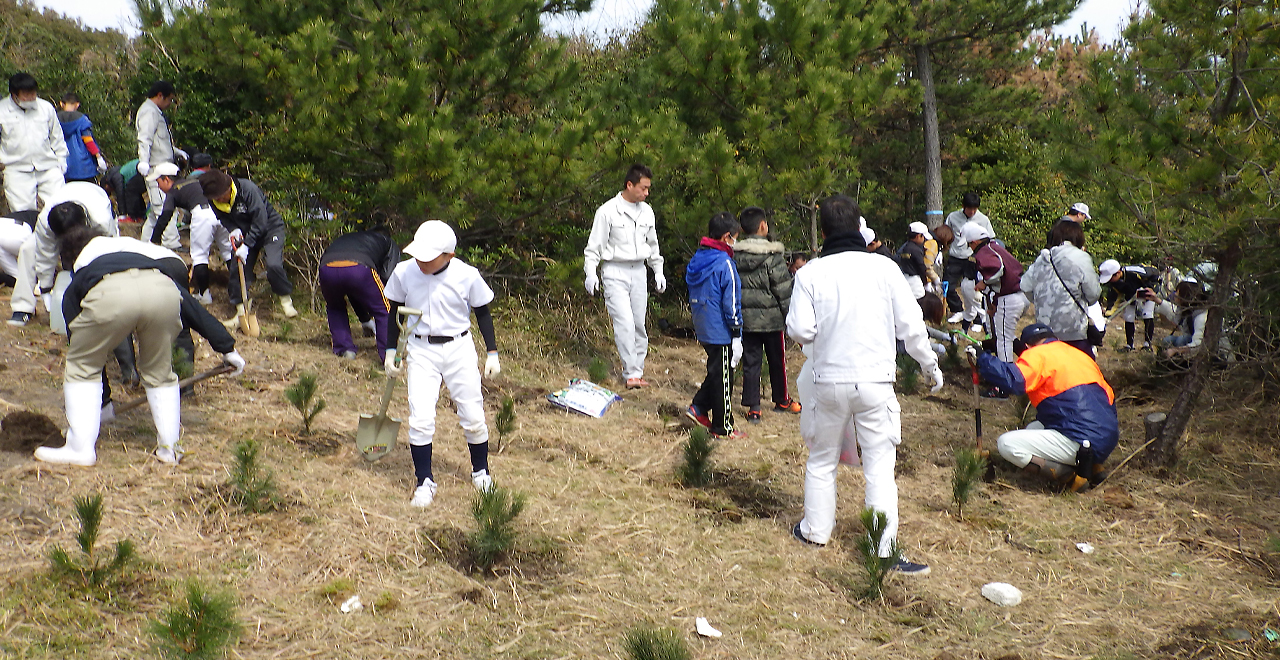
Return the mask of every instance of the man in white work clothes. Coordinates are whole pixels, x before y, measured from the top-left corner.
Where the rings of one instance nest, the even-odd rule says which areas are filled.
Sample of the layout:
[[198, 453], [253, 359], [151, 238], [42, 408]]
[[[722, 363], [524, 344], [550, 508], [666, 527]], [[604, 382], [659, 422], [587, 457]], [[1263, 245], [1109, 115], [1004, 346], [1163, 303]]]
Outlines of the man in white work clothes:
[[4, 167], [4, 189], [10, 212], [38, 210], [38, 200], [48, 206], [50, 198], [62, 188], [68, 152], [56, 111], [51, 103], [38, 97], [38, 83], [30, 73], [18, 72], [9, 78], [9, 94], [0, 100], [0, 162]]
[[[650, 385], [643, 377], [648, 344], [645, 317], [647, 305], [647, 288], [646, 263], [654, 272], [655, 286], [658, 293], [666, 291], [666, 280], [662, 270], [663, 262], [656, 236], [656, 221], [651, 207], [645, 202], [650, 190], [652, 174], [648, 167], [636, 163], [629, 169], [621, 192], [598, 208], [584, 255], [585, 286], [588, 293], [593, 296], [602, 283], [607, 310], [612, 320], [615, 342], [622, 361], [627, 389], [635, 389]], [[601, 264], [600, 274], [597, 278], [597, 266]]]
[[[806, 347], [813, 380], [801, 416], [801, 432], [809, 449], [805, 479], [804, 518], [793, 527], [792, 535], [804, 544], [822, 546], [828, 542], [834, 529], [836, 509], [836, 477], [847, 427], [854, 425], [865, 479], [865, 506], [885, 514], [887, 523], [878, 552], [882, 558], [891, 556], [898, 526], [898, 496], [895, 478], [896, 448], [901, 442], [901, 409], [894, 391], [897, 340], [901, 342], [931, 380], [933, 393], [941, 389], [944, 378], [929, 342], [922, 312], [896, 262], [868, 252], [859, 229], [859, 205], [846, 195], [835, 195], [820, 202], [819, 213], [824, 240], [822, 255], [796, 272], [786, 324], [788, 335]], [[902, 559], [892, 568], [903, 575], [926, 575], [929, 566]]]

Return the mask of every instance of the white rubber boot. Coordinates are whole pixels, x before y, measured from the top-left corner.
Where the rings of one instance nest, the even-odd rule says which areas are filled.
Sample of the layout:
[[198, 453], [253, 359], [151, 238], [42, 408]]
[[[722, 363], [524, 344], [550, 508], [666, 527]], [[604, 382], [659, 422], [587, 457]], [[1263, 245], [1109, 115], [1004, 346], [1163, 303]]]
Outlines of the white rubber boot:
[[283, 295], [278, 297], [284, 316], [288, 318], [293, 318], [298, 316], [298, 312], [295, 308], [289, 295]]
[[242, 303], [237, 305], [235, 314], [232, 318], [222, 322], [229, 332], [234, 332], [239, 326], [240, 318], [245, 315], [245, 305]]
[[184, 454], [179, 443], [181, 431], [180, 416], [180, 387], [176, 385], [147, 389], [146, 393], [153, 420], [157, 430], [157, 449], [155, 453], [156, 458], [165, 464], [177, 465]]
[[43, 447], [37, 448], [34, 453], [35, 459], [45, 462], [90, 467], [96, 464], [96, 447], [100, 426], [101, 403], [103, 388], [101, 382], [96, 380], [91, 382], [80, 382], [64, 383], [64, 403], [69, 427], [67, 432], [65, 445], [59, 448]]

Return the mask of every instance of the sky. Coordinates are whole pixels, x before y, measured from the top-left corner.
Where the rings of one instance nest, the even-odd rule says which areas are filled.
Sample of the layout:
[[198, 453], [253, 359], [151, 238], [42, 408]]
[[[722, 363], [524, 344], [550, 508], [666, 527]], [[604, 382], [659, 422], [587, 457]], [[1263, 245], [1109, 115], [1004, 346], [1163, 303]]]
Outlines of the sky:
[[[558, 32], [592, 31], [604, 33], [636, 24], [653, 0], [596, 0], [593, 11], [581, 16], [549, 23], [549, 29]], [[35, 0], [35, 5], [52, 9], [80, 20], [87, 26], [102, 29], [114, 28], [129, 33], [134, 33], [131, 0]], [[1101, 41], [1108, 44], [1116, 39], [1136, 0], [1085, 0], [1069, 21], [1057, 26], [1056, 33], [1065, 36], [1079, 35], [1081, 23], [1085, 23], [1097, 30]]]

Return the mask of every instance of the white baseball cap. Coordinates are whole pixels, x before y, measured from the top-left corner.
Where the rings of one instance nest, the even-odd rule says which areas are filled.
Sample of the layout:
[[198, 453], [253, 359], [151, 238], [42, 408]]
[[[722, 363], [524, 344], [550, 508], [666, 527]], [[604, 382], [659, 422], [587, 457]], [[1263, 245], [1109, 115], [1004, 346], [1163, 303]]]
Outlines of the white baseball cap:
[[179, 169], [177, 164], [165, 162], [157, 165], [153, 167], [145, 179], [150, 182], [155, 182], [162, 176], [176, 177], [179, 173]]
[[909, 224], [909, 233], [916, 234], [920, 234], [924, 236], [926, 240], [933, 240], [933, 237], [923, 222], [916, 221]]
[[402, 251], [420, 261], [430, 261], [444, 253], [456, 252], [456, 236], [454, 230], [441, 220], [431, 220], [423, 223], [415, 233], [414, 240]]
[[1108, 259], [1101, 263], [1099, 267], [1099, 284], [1107, 284], [1115, 274], [1119, 271], [1121, 267], [1118, 261], [1113, 259]]
[[1087, 219], [1091, 219], [1090, 212], [1088, 205], [1082, 202], [1078, 203], [1074, 203], [1069, 209], [1083, 215]]
[[868, 227], [863, 227], [860, 231], [866, 245], [868, 246], [876, 240], [876, 236], [875, 231]]
[[979, 240], [992, 238], [991, 234], [985, 227], [975, 222], [968, 222], [963, 228], [961, 232], [961, 240], [967, 244]]

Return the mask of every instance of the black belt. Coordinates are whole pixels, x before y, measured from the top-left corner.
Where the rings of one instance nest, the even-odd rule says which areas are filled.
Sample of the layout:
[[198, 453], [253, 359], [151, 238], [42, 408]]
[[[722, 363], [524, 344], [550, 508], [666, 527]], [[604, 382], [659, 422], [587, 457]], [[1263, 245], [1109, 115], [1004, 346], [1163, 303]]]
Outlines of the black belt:
[[[448, 343], [466, 336], [469, 334], [469, 329], [456, 336], [425, 335], [425, 337], [429, 344], [435, 345]], [[421, 339], [424, 335], [415, 335]]]

